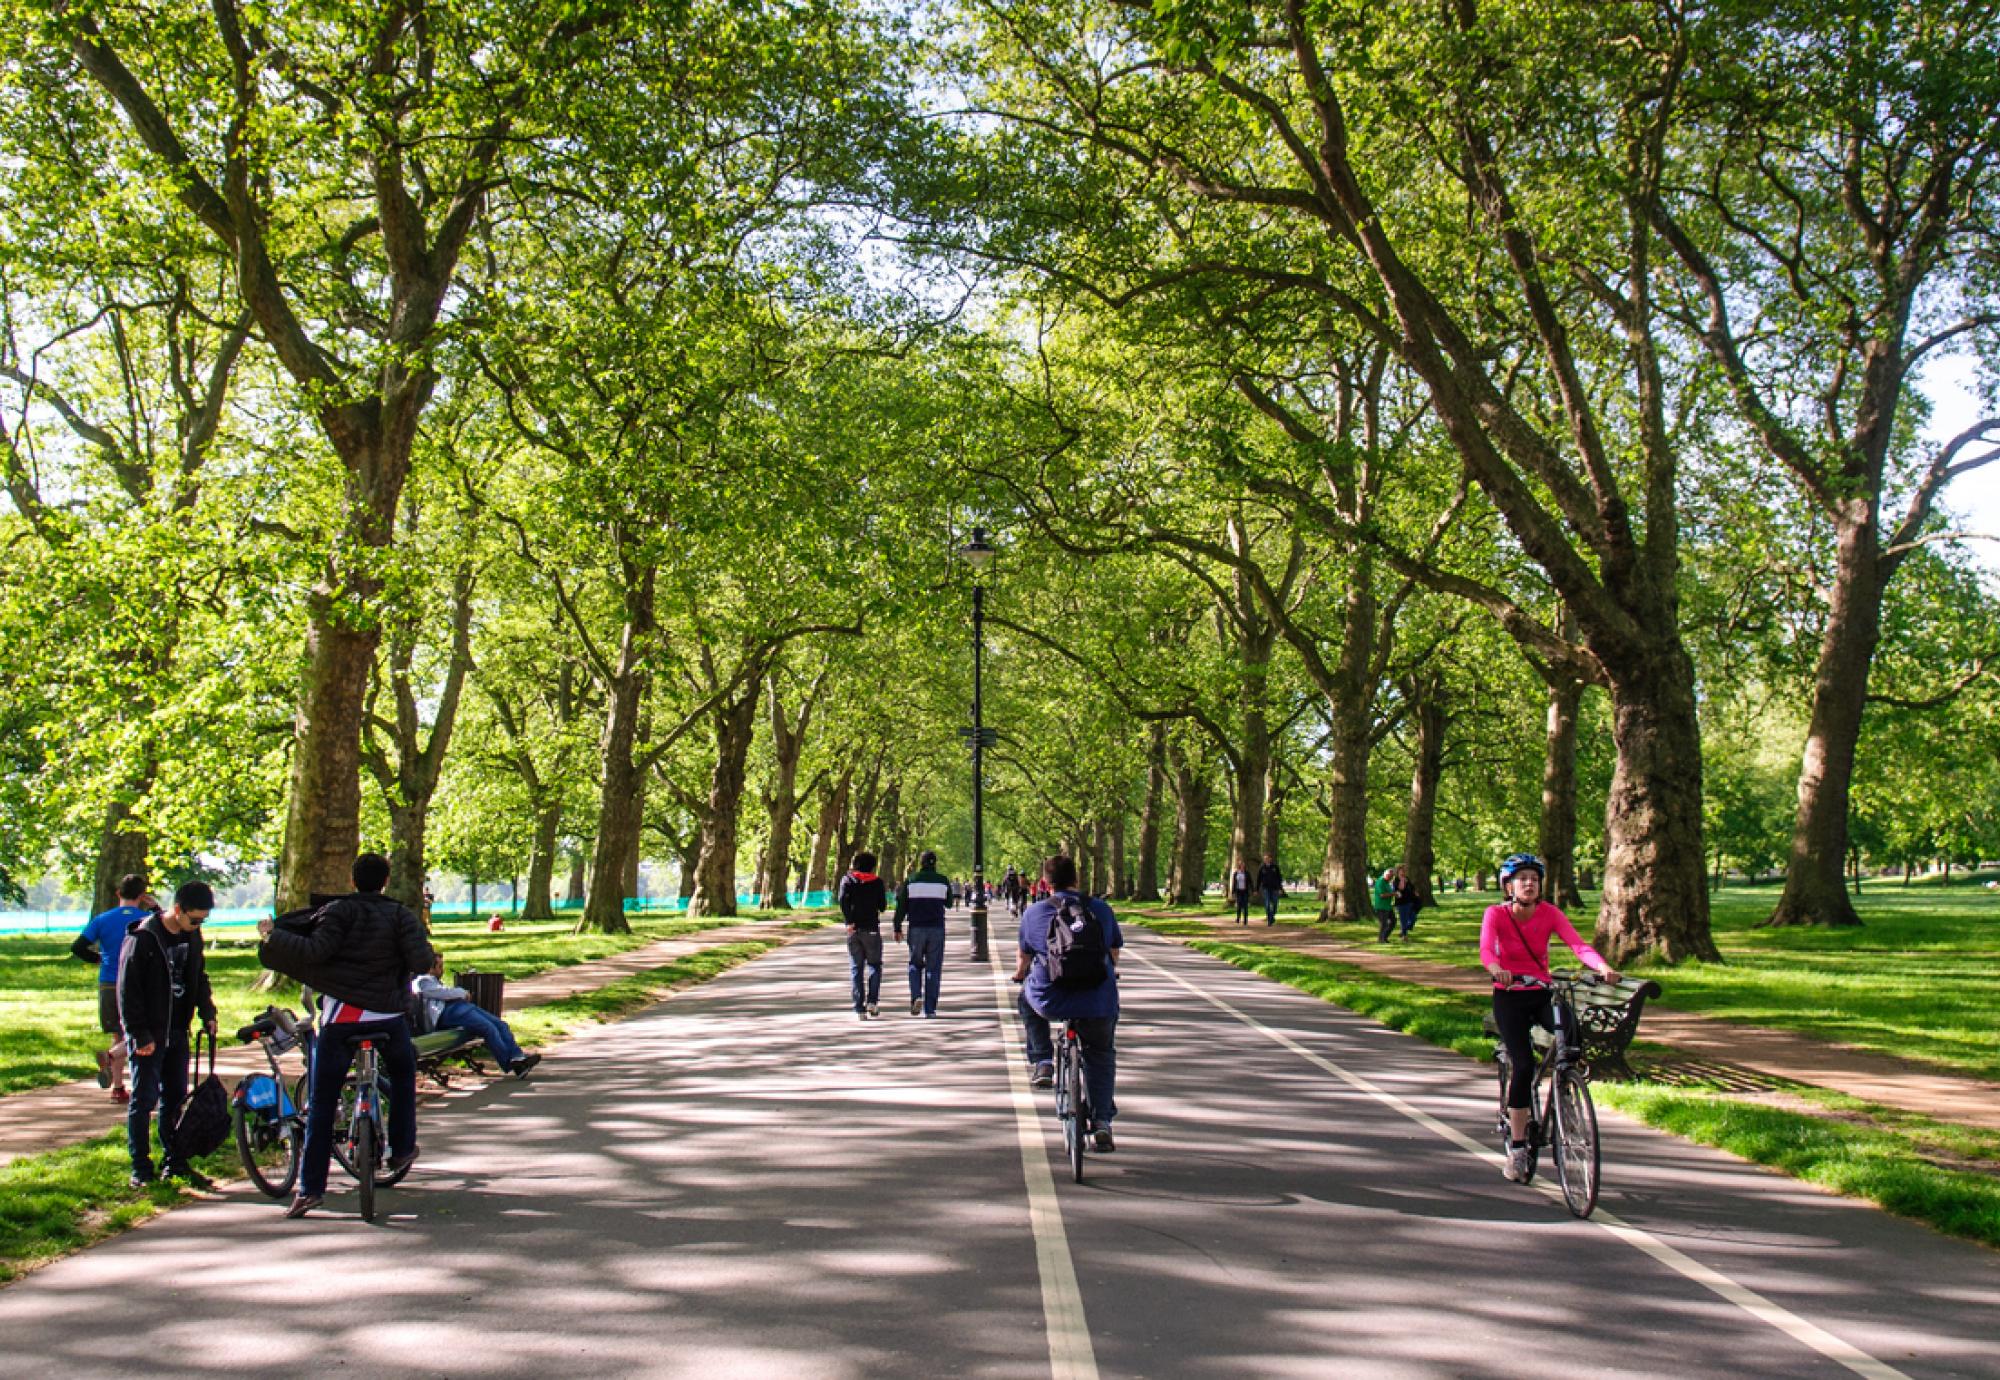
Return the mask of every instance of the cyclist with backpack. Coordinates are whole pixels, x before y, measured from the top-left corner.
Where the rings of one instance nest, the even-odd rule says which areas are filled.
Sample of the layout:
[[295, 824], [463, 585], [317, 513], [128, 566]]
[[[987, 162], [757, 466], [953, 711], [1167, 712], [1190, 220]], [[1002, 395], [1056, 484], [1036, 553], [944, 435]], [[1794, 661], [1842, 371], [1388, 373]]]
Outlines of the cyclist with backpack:
[[1503, 860], [1499, 873], [1504, 902], [1489, 907], [1483, 917], [1480, 946], [1481, 962], [1492, 980], [1494, 1022], [1513, 1070], [1508, 1090], [1509, 1156], [1503, 1173], [1511, 1182], [1525, 1180], [1530, 1166], [1527, 1133], [1532, 1101], [1535, 1058], [1532, 1040], [1533, 1027], [1553, 1030], [1553, 979], [1547, 959], [1551, 936], [1560, 936], [1582, 963], [1613, 983], [1620, 977], [1593, 948], [1582, 940], [1564, 912], [1541, 898], [1545, 867], [1535, 854], [1516, 853]]
[[1114, 1036], [1120, 1010], [1116, 966], [1123, 939], [1113, 912], [1104, 901], [1080, 895], [1075, 860], [1060, 854], [1048, 857], [1042, 872], [1051, 894], [1031, 904], [1022, 916], [1014, 981], [1023, 985], [1018, 1001], [1033, 1086], [1052, 1087], [1054, 1069], [1053, 1020], [1067, 1020], [1078, 1035], [1084, 1058], [1084, 1076], [1094, 1121], [1094, 1148], [1102, 1154], [1114, 1151], [1116, 1059]]
[[883, 958], [882, 937], [880, 931], [881, 915], [888, 905], [885, 883], [874, 871], [878, 861], [873, 853], [862, 850], [854, 855], [851, 870], [840, 879], [835, 896], [845, 924], [850, 968], [851, 1000], [857, 1019], [878, 1018]]

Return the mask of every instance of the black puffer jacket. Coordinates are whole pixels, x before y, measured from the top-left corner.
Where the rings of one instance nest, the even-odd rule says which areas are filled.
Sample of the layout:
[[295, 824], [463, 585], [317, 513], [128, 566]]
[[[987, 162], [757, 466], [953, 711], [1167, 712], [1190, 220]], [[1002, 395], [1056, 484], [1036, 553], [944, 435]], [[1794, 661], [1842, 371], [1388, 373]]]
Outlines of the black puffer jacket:
[[[167, 933], [163, 919], [157, 914], [128, 928], [117, 987], [120, 1015], [125, 1034], [136, 1048], [163, 1041], [185, 1045], [190, 1018], [198, 1012], [204, 1022], [216, 1020], [217, 1012], [206, 971], [203, 941], [199, 929], [178, 938]], [[179, 962], [178, 975], [171, 964]]]
[[308, 934], [276, 930], [259, 946], [259, 961], [269, 968], [297, 980], [320, 993], [370, 1011], [403, 1012], [410, 977], [430, 970], [435, 958], [420, 921], [406, 906], [379, 893], [357, 893], [337, 899], [322, 909]]

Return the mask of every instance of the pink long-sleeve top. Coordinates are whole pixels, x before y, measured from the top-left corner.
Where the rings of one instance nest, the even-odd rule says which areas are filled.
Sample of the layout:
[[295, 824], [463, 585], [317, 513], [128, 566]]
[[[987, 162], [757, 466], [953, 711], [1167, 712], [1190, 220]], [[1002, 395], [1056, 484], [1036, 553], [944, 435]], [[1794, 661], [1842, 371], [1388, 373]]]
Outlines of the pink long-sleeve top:
[[1490, 905], [1484, 913], [1480, 944], [1481, 963], [1490, 972], [1495, 966], [1511, 974], [1546, 980], [1551, 977], [1547, 955], [1551, 935], [1559, 935], [1584, 964], [1595, 971], [1607, 966], [1601, 956], [1581, 938], [1565, 914], [1554, 905], [1543, 900], [1525, 922], [1515, 920], [1507, 903]]

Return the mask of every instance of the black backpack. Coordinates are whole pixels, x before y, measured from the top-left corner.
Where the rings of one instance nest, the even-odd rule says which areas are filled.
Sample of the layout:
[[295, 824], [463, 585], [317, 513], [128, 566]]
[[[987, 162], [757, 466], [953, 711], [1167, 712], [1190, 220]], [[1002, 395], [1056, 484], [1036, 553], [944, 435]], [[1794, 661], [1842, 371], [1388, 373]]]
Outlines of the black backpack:
[[232, 1119], [228, 1094], [215, 1072], [216, 1042], [214, 1036], [201, 1032], [196, 1035], [191, 1061], [191, 1072], [199, 1076], [201, 1043], [206, 1038], [208, 1049], [208, 1071], [185, 1102], [171, 1130], [171, 1147], [185, 1165], [218, 1150], [231, 1134]]
[[1061, 897], [1049, 919], [1046, 941], [1046, 964], [1053, 986], [1066, 989], [1094, 988], [1102, 984], [1110, 974], [1109, 954], [1102, 922], [1089, 905], [1075, 897]]

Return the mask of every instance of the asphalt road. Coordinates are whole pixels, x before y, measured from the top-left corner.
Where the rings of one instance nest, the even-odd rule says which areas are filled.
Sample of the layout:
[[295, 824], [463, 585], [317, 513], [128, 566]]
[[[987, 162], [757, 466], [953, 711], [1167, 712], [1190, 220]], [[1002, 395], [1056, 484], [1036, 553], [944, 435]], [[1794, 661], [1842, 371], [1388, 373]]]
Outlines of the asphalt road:
[[513, 1377], [1250, 1376], [2000, 1376], [2000, 1257], [1607, 1115], [1604, 1213], [1578, 1224], [1548, 1195], [1504, 1182], [1489, 1147], [1490, 1075], [1464, 1060], [1134, 930], [1125, 968], [1117, 1154], [1091, 1159], [1085, 1185], [1068, 1183], [1048, 1097], [1025, 1089], [1004, 981], [967, 963], [956, 932], [938, 1020], [907, 1018], [893, 967], [881, 1021], [851, 1017], [838, 932], [813, 937], [562, 1048], [526, 1084], [499, 1083], [432, 1112], [421, 1131], [423, 1158], [381, 1224], [363, 1225], [346, 1190], [302, 1224], [237, 1188], [0, 1289], [0, 1374], [28, 1376], [320, 1374]]

